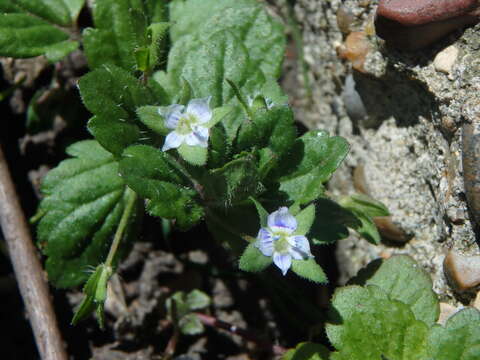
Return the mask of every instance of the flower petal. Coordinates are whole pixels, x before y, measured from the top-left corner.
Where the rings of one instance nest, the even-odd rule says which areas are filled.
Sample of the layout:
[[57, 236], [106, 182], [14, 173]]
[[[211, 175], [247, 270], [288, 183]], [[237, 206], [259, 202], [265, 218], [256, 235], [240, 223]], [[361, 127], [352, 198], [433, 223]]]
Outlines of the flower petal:
[[177, 148], [184, 142], [185, 138], [185, 136], [177, 133], [175, 131], [171, 131], [166, 137], [165, 142], [162, 148], [162, 151], [166, 151], [171, 149], [173, 148]]
[[273, 231], [285, 231], [289, 234], [296, 230], [297, 226], [297, 222], [294, 216], [290, 214], [287, 207], [281, 207], [276, 211], [272, 213], [268, 216], [268, 224], [269, 228]]
[[273, 261], [275, 265], [281, 269], [283, 275], [285, 275], [290, 267], [292, 262], [292, 261], [291, 257], [289, 253], [274, 253], [273, 257]]
[[295, 236], [289, 236], [287, 239], [291, 246], [289, 253], [290, 253], [293, 259], [298, 260], [304, 260], [314, 256], [311, 253], [308, 239], [302, 235], [297, 235]]
[[190, 100], [187, 106], [186, 112], [196, 117], [199, 124], [203, 124], [209, 122], [212, 117], [212, 111], [210, 108], [209, 104], [211, 97], [206, 97], [208, 98], [194, 99]]
[[202, 126], [195, 126], [194, 131], [189, 134], [186, 137], [185, 141], [187, 145], [194, 146], [198, 146], [206, 148], [208, 145], [209, 129]]
[[165, 119], [165, 124], [167, 128], [174, 129], [177, 127], [179, 119], [184, 115], [182, 112], [185, 107], [182, 105], [176, 104], [174, 104], [167, 107], [158, 109], [158, 113]]
[[272, 257], [274, 250], [274, 242], [273, 235], [269, 230], [265, 228], [261, 228], [259, 231], [257, 238], [258, 239], [255, 243], [255, 247], [257, 247], [264, 256]]

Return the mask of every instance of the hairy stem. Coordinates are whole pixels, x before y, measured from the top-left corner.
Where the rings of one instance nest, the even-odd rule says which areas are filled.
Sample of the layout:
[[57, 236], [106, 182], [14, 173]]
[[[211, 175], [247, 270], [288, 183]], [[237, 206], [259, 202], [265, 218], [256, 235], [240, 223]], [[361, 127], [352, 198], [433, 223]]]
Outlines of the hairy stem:
[[127, 201], [119, 224], [115, 234], [106, 260], [104, 265], [111, 267], [115, 255], [122, 240], [130, 217], [135, 207], [135, 204], [137, 199], [137, 195], [134, 191], [127, 187], [126, 191], [126, 195]]

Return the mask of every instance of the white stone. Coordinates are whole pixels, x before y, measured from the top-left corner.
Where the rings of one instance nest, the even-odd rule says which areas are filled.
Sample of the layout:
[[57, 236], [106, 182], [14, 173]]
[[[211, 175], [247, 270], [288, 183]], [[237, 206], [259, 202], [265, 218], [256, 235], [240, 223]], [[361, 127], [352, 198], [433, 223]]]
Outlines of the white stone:
[[458, 56], [459, 51], [457, 47], [452, 45], [444, 49], [436, 55], [433, 64], [436, 71], [442, 72], [446, 74], [450, 74], [453, 66], [455, 63]]

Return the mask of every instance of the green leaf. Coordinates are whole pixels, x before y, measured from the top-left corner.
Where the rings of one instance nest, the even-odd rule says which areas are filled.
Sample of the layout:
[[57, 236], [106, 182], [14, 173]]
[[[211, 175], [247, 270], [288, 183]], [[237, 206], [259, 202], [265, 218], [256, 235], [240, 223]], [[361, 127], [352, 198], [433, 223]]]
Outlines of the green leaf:
[[90, 68], [96, 68], [105, 64], [115, 65], [132, 72], [136, 67], [136, 51], [148, 42], [149, 46], [149, 61], [160, 62], [159, 55], [161, 56], [163, 46], [161, 40], [162, 32], [166, 31], [166, 25], [158, 26], [152, 24], [165, 20], [165, 2], [152, 0], [143, 1], [131, 0], [103, 0], [95, 3], [93, 14], [95, 29], [87, 28], [83, 34], [85, 52]]
[[136, 115], [136, 108], [146, 104], [154, 103], [154, 99], [149, 89], [141, 85], [137, 79], [124, 70], [113, 65], [109, 65], [95, 70], [82, 77], [79, 82], [80, 93], [87, 109], [96, 115], [89, 123], [89, 129], [97, 139], [101, 145], [116, 155], [120, 155], [125, 147], [135, 142], [139, 139], [140, 130], [135, 123]]
[[379, 359], [383, 356], [388, 359], [395, 360], [425, 359], [428, 328], [426, 324], [421, 321], [417, 320], [407, 304], [396, 300], [391, 300], [384, 291], [373, 284], [365, 287], [351, 286], [338, 289], [334, 295], [330, 312], [330, 323], [326, 327], [328, 338], [339, 352], [333, 355], [332, 359], [342, 360]]
[[167, 312], [169, 316], [172, 320], [176, 318], [178, 319], [184, 316], [190, 312], [190, 310], [186, 302], [186, 296], [185, 292], [181, 291], [176, 291], [173, 295], [166, 299], [165, 304]]
[[379, 300], [387, 300], [388, 296], [379, 288], [375, 286], [362, 287], [358, 286], [345, 286], [337, 289], [334, 294], [328, 314], [329, 322], [326, 326], [326, 332], [329, 340], [335, 348], [340, 349], [343, 347], [346, 341], [344, 335], [344, 326], [356, 312], [363, 312], [374, 313]]
[[388, 216], [389, 214], [388, 209], [381, 203], [365, 195], [357, 194], [342, 199], [340, 203], [343, 207], [349, 210], [360, 220], [360, 224], [353, 224], [351, 227], [357, 231], [360, 235], [368, 241], [374, 244], [379, 244], [381, 240], [380, 235], [374, 222], [372, 217], [381, 216]]
[[98, 142], [107, 150], [116, 155], [120, 155], [125, 148], [134, 143], [140, 138], [140, 130], [137, 125], [131, 123], [119, 121], [111, 118], [93, 116], [88, 123], [88, 129], [95, 137]]
[[357, 282], [363, 278], [368, 277], [365, 282], [366, 285], [375, 285], [381, 288], [392, 299], [400, 301], [410, 306], [412, 311], [417, 319], [422, 321], [431, 326], [437, 321], [439, 314], [439, 305], [437, 297], [432, 288], [433, 284], [430, 275], [414, 260], [410, 257], [405, 255], [398, 255], [382, 262], [380, 266], [378, 260], [372, 263], [364, 269], [360, 271], [357, 278]]
[[96, 68], [105, 64], [112, 64], [123, 68], [130, 71], [134, 69], [136, 64], [134, 51], [137, 45], [137, 39], [135, 38], [136, 30], [133, 23], [130, 10], [132, 5], [130, 0], [104, 0], [96, 2], [93, 13], [93, 18], [96, 29], [86, 29], [83, 34], [85, 52], [90, 68]]
[[296, 201], [300, 204], [304, 204], [316, 199], [323, 194], [324, 189], [322, 184], [326, 182], [344, 159], [349, 150], [349, 146], [345, 139], [336, 136], [330, 137], [323, 132], [319, 131], [310, 131], [297, 140], [290, 151], [280, 161], [280, 167], [277, 169], [275, 177], [280, 177], [280, 191], [285, 192], [292, 201]]
[[474, 308], [465, 308], [460, 311], [448, 319], [444, 327], [437, 325], [431, 329], [428, 339], [428, 352], [427, 360], [475, 360], [480, 358], [480, 312]]
[[262, 148], [267, 147], [278, 157], [290, 150], [296, 138], [296, 129], [294, 125], [293, 112], [288, 106], [275, 106], [269, 110], [263, 109], [256, 112], [253, 117], [252, 121], [245, 121], [240, 128], [237, 140], [236, 148], [236, 152], [240, 152], [245, 150], [249, 150], [254, 147]]
[[271, 18], [259, 3], [253, 0], [224, 0], [220, 1], [212, 0], [191, 0], [186, 2], [174, 1], [171, 5], [171, 20], [173, 24], [171, 31], [171, 37], [174, 44], [187, 35], [193, 35], [202, 40], [206, 39], [216, 32], [222, 32], [229, 31], [235, 34], [244, 44], [250, 55], [252, 66], [257, 67], [268, 77], [277, 78], [280, 74], [281, 66], [285, 50], [285, 37], [282, 25]]
[[378, 201], [366, 195], [362, 194], [353, 194], [353, 195], [343, 198], [340, 202], [341, 205], [346, 208], [359, 211], [371, 217], [386, 216], [391, 215], [385, 205]]
[[[427, 355], [426, 347], [428, 328], [422, 321], [417, 321], [407, 305], [401, 302], [387, 299], [376, 299], [374, 308], [369, 311], [355, 311], [343, 325], [343, 332], [342, 345], [339, 352], [332, 355], [332, 360], [362, 360], [369, 359], [410, 360], [425, 360]], [[364, 304], [358, 303], [359, 308]]]
[[46, 58], [52, 63], [59, 61], [70, 53], [74, 51], [79, 47], [79, 43], [75, 41], [64, 41], [53, 45], [49, 47], [45, 53]]
[[131, 75], [126, 71], [118, 67], [111, 65], [107, 65], [88, 73], [80, 79], [79, 84], [80, 92], [85, 105], [93, 114], [104, 117], [111, 117], [118, 120], [119, 119], [127, 120], [132, 117], [135, 117], [137, 107], [138, 107], [156, 102], [149, 89], [142, 85], [139, 80]]
[[149, 59], [147, 71], [153, 70], [156, 66], [161, 65], [162, 61], [166, 56], [166, 40], [168, 35], [169, 23], [154, 23], [149, 26], [147, 30], [147, 36], [149, 55]]
[[85, 296], [80, 305], [76, 311], [72, 320], [72, 325], [76, 325], [80, 321], [88, 317], [95, 311], [99, 312], [98, 322], [102, 330], [104, 326], [103, 306], [107, 297], [107, 290], [108, 282], [113, 272], [112, 268], [107, 266], [104, 264], [100, 264], [95, 271], [90, 277], [86, 283], [83, 290]]
[[250, 196], [253, 196], [262, 191], [262, 186], [259, 180], [258, 172], [255, 159], [249, 154], [231, 161], [221, 168], [209, 171], [208, 180], [205, 180], [205, 195], [216, 202], [212, 205], [228, 207], [235, 203], [246, 199]]
[[0, 55], [21, 58], [25, 58], [44, 55], [52, 62], [56, 62], [71, 52], [78, 48], [78, 41], [69, 41], [69, 34], [60, 28], [72, 26], [84, 4], [84, 0], [3, 0], [0, 4]]
[[185, 79], [195, 91], [193, 98], [201, 98], [212, 96], [211, 106], [215, 108], [224, 105], [234, 96], [234, 92], [225, 80], [227, 77], [240, 86], [244, 85], [249, 78], [254, 69], [250, 64], [247, 50], [241, 42], [230, 32], [218, 32], [207, 39], [200, 41], [193, 37], [184, 37], [171, 48], [169, 55], [167, 76], [175, 94], [181, 89], [181, 79]]
[[230, 148], [227, 142], [226, 135], [224, 127], [220, 123], [216, 126], [212, 127], [210, 131], [209, 142], [208, 166], [211, 169], [215, 168], [219, 168], [225, 165], [229, 158], [230, 152]]
[[172, 130], [165, 126], [165, 122], [163, 118], [159, 113], [160, 107], [156, 106], [142, 106], [137, 109], [137, 113], [138, 117], [142, 123], [152, 130], [161, 135], [165, 136]]
[[253, 243], [250, 243], [246, 248], [240, 259], [239, 264], [239, 268], [244, 271], [251, 272], [259, 272], [263, 270], [267, 267], [272, 263], [272, 258], [265, 256], [255, 247]]
[[260, 226], [263, 227], [267, 227], [268, 216], [269, 214], [268, 213], [260, 203], [252, 197], [251, 196], [251, 200], [254, 204], [257, 210], [259, 218]]
[[193, 165], [198, 166], [202, 166], [207, 162], [208, 148], [204, 148], [199, 146], [190, 146], [184, 143], [177, 149], [181, 157], [187, 162]]
[[147, 210], [151, 215], [172, 219], [176, 219], [178, 226], [183, 229], [189, 228], [198, 222], [203, 216], [203, 208], [199, 205], [197, 192], [189, 187], [192, 185], [189, 180], [179, 168], [175, 161], [167, 154], [152, 147], [141, 145], [130, 147], [124, 151], [119, 170], [126, 183], [141, 196], [150, 200], [147, 204]]
[[80, 11], [84, 4], [85, 0], [44, 0], [40, 1], [36, 0], [3, 0], [0, 4], [0, 11], [4, 13], [24, 13], [27, 15], [47, 21], [47, 22], [67, 27], [74, 23]]
[[209, 306], [211, 302], [211, 300], [209, 296], [200, 290], [194, 289], [186, 296], [186, 303], [191, 311], [203, 309]]
[[315, 202], [316, 214], [314, 221], [310, 229], [309, 236], [313, 243], [317, 245], [329, 244], [341, 239], [346, 238], [349, 234], [348, 226], [360, 226], [360, 221], [351, 212], [343, 208], [334, 201], [324, 198], [320, 198]]
[[200, 27], [212, 16], [225, 10], [230, 7], [239, 8], [239, 9], [255, 5], [256, 1], [254, 0], [225, 0], [221, 1], [209, 0], [190, 0], [186, 1], [178, 0], [170, 2], [170, 19], [173, 24], [171, 30], [171, 36], [173, 41], [177, 41], [181, 37], [193, 33], [197, 33]]
[[315, 206], [312, 204], [300, 211], [295, 217], [297, 221], [297, 228], [294, 234], [297, 235], [306, 235], [309, 231], [315, 219]]
[[0, 55], [19, 58], [27, 58], [42, 55], [48, 52], [53, 52], [58, 48], [58, 44], [62, 44], [70, 38], [65, 32], [51, 25], [47, 22], [41, 19], [26, 14], [18, 13], [5, 13], [0, 15]]
[[352, 209], [351, 212], [356, 216], [359, 221], [360, 219], [360, 225], [355, 225], [357, 224], [352, 225], [352, 228], [357, 231], [359, 235], [371, 243], [377, 245], [380, 243], [381, 239], [380, 235], [376, 226], [372, 218], [365, 213]]
[[204, 330], [204, 326], [196, 314], [187, 314], [180, 319], [179, 324], [180, 330], [182, 334], [187, 335], [196, 335], [201, 334]]
[[[118, 225], [128, 198], [127, 188], [123, 180], [118, 175], [118, 162], [94, 140], [79, 142], [69, 147], [66, 152], [75, 158], [65, 160], [56, 168], [48, 173], [42, 185], [42, 191], [45, 196], [39, 207], [39, 213], [44, 213], [38, 227], [38, 239], [40, 247], [47, 256], [46, 267], [50, 280], [56, 287], [73, 287], [83, 282], [88, 278], [87, 267], [98, 265], [106, 256], [112, 236]], [[124, 242], [119, 250], [119, 257], [125, 255], [128, 245], [134, 234], [136, 218], [132, 216], [127, 227]]]
[[292, 271], [297, 274], [297, 275], [306, 279], [320, 284], [324, 284], [328, 282], [328, 280], [322, 268], [317, 264], [313, 258], [306, 260], [292, 260]]
[[305, 342], [306, 343], [301, 343], [297, 345], [295, 349], [291, 349], [285, 353], [281, 359], [284, 360], [328, 360], [330, 353], [327, 348], [322, 345], [313, 343]]

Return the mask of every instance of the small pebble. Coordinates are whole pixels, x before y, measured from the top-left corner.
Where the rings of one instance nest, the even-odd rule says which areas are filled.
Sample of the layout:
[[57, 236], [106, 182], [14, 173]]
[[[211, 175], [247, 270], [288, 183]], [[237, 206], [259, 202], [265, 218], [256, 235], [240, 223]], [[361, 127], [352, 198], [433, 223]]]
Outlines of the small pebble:
[[338, 54], [340, 58], [345, 59], [351, 62], [353, 68], [360, 72], [365, 73], [364, 65], [366, 58], [368, 54], [372, 49], [371, 43], [368, 39], [367, 34], [363, 31], [359, 31], [355, 32], [351, 32], [347, 37], [344, 44], [338, 48]]
[[446, 74], [450, 74], [459, 54], [459, 51], [457, 47], [452, 45], [446, 48], [438, 53], [435, 57], [433, 63], [435, 70]]
[[393, 222], [391, 216], [385, 216], [383, 217], [374, 217], [373, 220], [378, 229], [379, 232], [382, 238], [399, 243], [405, 243], [409, 241], [412, 237], [412, 236], [408, 234], [401, 228]]
[[454, 306], [447, 303], [441, 302], [440, 303], [440, 311], [439, 318], [436, 322], [441, 325], [445, 325], [446, 321], [460, 309]]
[[463, 291], [471, 289], [480, 284], [480, 255], [474, 256], [463, 256], [451, 251], [446, 256], [443, 264], [445, 273], [452, 286], [459, 291]]

